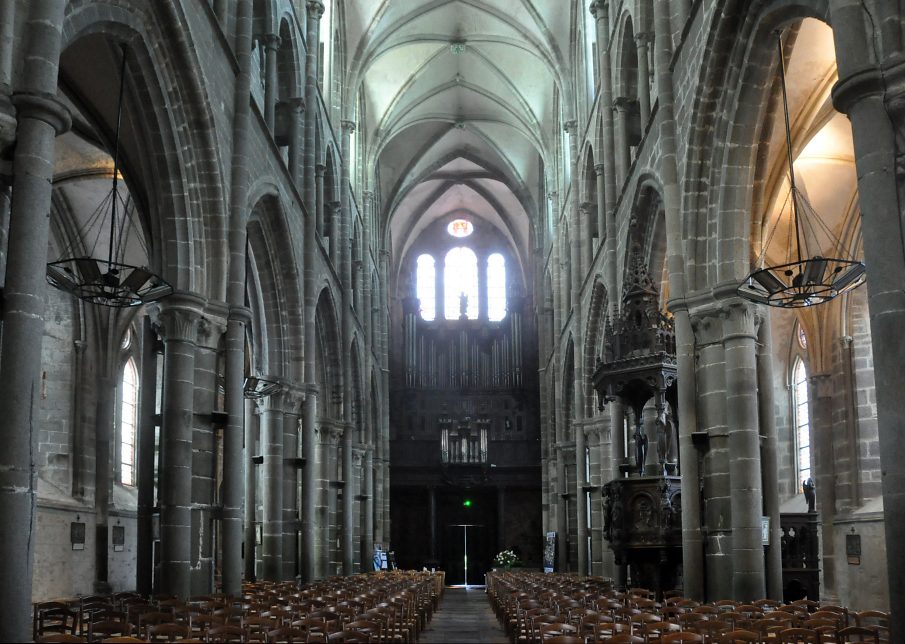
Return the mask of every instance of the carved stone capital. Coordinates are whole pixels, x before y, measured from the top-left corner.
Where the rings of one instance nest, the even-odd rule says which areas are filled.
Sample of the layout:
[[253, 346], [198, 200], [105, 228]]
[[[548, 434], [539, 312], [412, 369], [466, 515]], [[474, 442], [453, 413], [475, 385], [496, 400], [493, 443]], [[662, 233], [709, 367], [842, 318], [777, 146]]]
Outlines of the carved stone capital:
[[279, 50], [282, 42], [281, 38], [277, 34], [270, 33], [264, 34], [259, 37], [263, 47], [271, 52], [275, 52]]
[[188, 293], [175, 293], [160, 304], [159, 315], [159, 330], [165, 341], [187, 342], [193, 344], [197, 343], [198, 335], [198, 324], [201, 318], [205, 302], [202, 298]]
[[344, 133], [350, 134], [354, 132], [356, 128], [356, 122], [349, 120], [341, 120], [341, 127]]
[[309, 19], [320, 20], [325, 10], [325, 6], [321, 0], [307, 0], [306, 6], [308, 14], [307, 14]]
[[604, 175], [605, 171], [605, 167], [603, 163], [599, 163], [594, 165], [595, 175], [599, 177], [600, 176]]
[[563, 122], [563, 127], [564, 131], [571, 135], [575, 133], [577, 129], [577, 121], [573, 119]]
[[24, 118], [34, 119], [43, 121], [53, 127], [57, 135], [64, 133], [70, 129], [72, 121], [69, 109], [53, 95], [49, 94], [32, 92], [14, 93], [11, 99], [17, 110], [17, 118], [20, 120]]
[[315, 173], [318, 178], [323, 178], [325, 174], [326, 169], [326, 165], [322, 163], [317, 163], [315, 166]]
[[215, 350], [219, 343], [220, 337], [227, 331], [227, 324], [225, 319], [208, 316], [203, 316], [198, 320], [197, 329], [197, 345]]

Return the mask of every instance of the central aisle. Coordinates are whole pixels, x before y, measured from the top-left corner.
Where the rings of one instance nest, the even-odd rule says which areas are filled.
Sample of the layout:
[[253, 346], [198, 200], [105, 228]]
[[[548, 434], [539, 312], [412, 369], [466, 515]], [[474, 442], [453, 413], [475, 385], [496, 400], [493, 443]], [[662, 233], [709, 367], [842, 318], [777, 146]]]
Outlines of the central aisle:
[[483, 587], [477, 588], [446, 588], [438, 610], [419, 639], [419, 643], [462, 643], [469, 642], [503, 644], [508, 644], [509, 640], [496, 618]]

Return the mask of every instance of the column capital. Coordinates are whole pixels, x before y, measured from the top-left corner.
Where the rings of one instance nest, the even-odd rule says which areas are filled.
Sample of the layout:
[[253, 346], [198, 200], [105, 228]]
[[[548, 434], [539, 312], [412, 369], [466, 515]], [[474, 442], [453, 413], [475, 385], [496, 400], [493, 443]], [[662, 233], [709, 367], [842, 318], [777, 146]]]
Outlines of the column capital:
[[284, 413], [300, 413], [300, 408], [306, 397], [306, 392], [305, 388], [290, 383], [282, 385], [283, 409]]
[[653, 34], [650, 32], [645, 32], [641, 31], [634, 34], [634, 39], [638, 48], [645, 47], [653, 41]]
[[306, 4], [309, 19], [319, 20], [324, 13], [325, 7], [321, 0], [308, 0]]
[[605, 173], [605, 168], [604, 164], [600, 163], [598, 163], [594, 165], [594, 169], [596, 176], [600, 177], [604, 175]]
[[160, 326], [160, 331], [165, 341], [178, 341], [196, 344], [198, 337], [198, 325], [201, 319], [204, 302], [203, 298], [187, 293], [172, 294], [160, 305], [158, 318]]
[[52, 126], [58, 136], [70, 129], [72, 121], [69, 109], [53, 95], [41, 92], [17, 92], [12, 95], [11, 100], [17, 111], [17, 119], [27, 118], [40, 120]]
[[236, 321], [247, 326], [251, 324], [252, 316], [250, 308], [245, 306], [230, 305], [228, 313], [228, 321]]
[[756, 339], [756, 311], [755, 306], [739, 298], [733, 298], [722, 303], [721, 308], [721, 316], [723, 320], [723, 341], [734, 339], [745, 338]]
[[264, 47], [269, 50], [275, 52], [281, 47], [282, 39], [277, 34], [267, 33], [258, 37]]
[[318, 178], [323, 178], [326, 170], [326, 165], [322, 163], [316, 163], [315, 166], [315, 173]]
[[585, 214], [592, 213], [596, 205], [594, 202], [584, 201], [579, 204], [579, 210]]
[[558, 191], [552, 191], [547, 194], [547, 199], [552, 201], [558, 197]]
[[344, 133], [350, 134], [354, 132], [356, 128], [356, 123], [351, 120], [341, 120], [341, 127]]
[[220, 337], [227, 331], [227, 325], [225, 319], [206, 316], [201, 316], [197, 325], [197, 345], [216, 350]]
[[571, 135], [575, 133], [577, 129], [577, 122], [574, 118], [564, 122], [563, 127], [564, 131]]
[[339, 200], [332, 200], [328, 202], [327, 201], [327, 206], [331, 208], [332, 210], [337, 211], [341, 210], [342, 202]]
[[841, 113], [848, 114], [854, 104], [869, 96], [884, 96], [884, 82], [879, 69], [874, 66], [858, 70], [844, 78], [840, 78], [833, 87], [831, 94], [834, 108]]
[[304, 97], [298, 96], [283, 99], [279, 102], [287, 105], [291, 109], [297, 112], [304, 112], [306, 108], [306, 103]]
[[370, 190], [365, 190], [361, 192], [363, 203], [368, 204], [372, 202], [374, 198], [374, 191]]
[[589, 6], [589, 11], [594, 17], [599, 19], [605, 17], [607, 13], [608, 9], [608, 0], [592, 0]]
[[613, 104], [613, 109], [621, 113], [622, 113], [633, 107], [633, 105], [637, 103], [637, 100], [630, 97], [622, 96], [615, 98]]

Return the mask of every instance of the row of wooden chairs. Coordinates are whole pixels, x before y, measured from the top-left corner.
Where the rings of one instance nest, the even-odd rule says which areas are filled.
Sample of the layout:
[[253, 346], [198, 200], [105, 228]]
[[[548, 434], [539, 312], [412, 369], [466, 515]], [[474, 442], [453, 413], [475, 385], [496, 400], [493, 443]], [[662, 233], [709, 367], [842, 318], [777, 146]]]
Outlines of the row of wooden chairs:
[[618, 592], [606, 580], [579, 578], [573, 575], [546, 575], [523, 572], [490, 573], [487, 578], [488, 593], [497, 615], [514, 644], [529, 644], [558, 640], [553, 644], [584, 644], [588, 642], [764, 642], [771, 644], [802, 641], [823, 643], [868, 642], [883, 644], [889, 641], [889, 614], [878, 611], [852, 612], [843, 607], [804, 600], [787, 604], [769, 598], [749, 603], [726, 600], [704, 604], [682, 597], [677, 593], [668, 593], [658, 602], [648, 589], [632, 588]]
[[244, 584], [241, 598], [220, 594], [193, 597], [185, 602], [170, 596], [141, 597], [136, 595], [82, 598], [68, 602], [44, 602], [34, 606], [34, 641], [106, 642], [111, 641], [291, 642], [390, 642], [401, 644], [413, 642], [429, 620], [438, 605], [443, 586], [443, 574], [408, 571], [393, 571], [332, 578], [300, 587], [291, 582], [261, 582]]

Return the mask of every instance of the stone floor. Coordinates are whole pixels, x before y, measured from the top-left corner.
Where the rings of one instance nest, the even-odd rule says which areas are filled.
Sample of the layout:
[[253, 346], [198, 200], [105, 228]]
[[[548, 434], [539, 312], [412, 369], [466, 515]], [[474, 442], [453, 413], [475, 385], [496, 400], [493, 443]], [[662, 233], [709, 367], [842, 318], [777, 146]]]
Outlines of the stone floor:
[[483, 587], [471, 587], [467, 588], [446, 588], [438, 611], [434, 615], [427, 628], [419, 638], [419, 643], [481, 643], [508, 644], [509, 640], [497, 620]]

